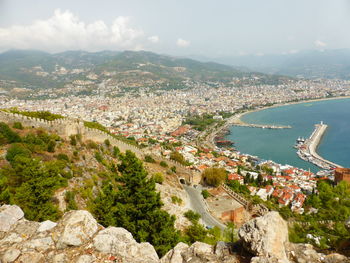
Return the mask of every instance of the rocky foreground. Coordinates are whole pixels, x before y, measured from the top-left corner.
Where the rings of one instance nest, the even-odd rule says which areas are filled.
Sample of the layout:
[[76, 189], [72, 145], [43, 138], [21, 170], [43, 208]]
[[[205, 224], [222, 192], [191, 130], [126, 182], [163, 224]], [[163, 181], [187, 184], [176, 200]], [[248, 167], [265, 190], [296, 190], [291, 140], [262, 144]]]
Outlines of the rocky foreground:
[[49, 221], [39, 223], [26, 220], [23, 212], [18, 206], [2, 205], [0, 209], [0, 263], [16, 262], [33, 263], [52, 262], [56, 263], [75, 262], [81, 263], [104, 262], [145, 263], [237, 263], [241, 262], [264, 263], [350, 263], [350, 259], [338, 254], [324, 255], [316, 252], [311, 245], [303, 244], [292, 244], [288, 242], [288, 230], [286, 222], [281, 218], [277, 212], [271, 212], [262, 217], [251, 220], [239, 229], [239, 236], [241, 240], [236, 244], [228, 244], [220, 241], [214, 246], [198, 242], [190, 246], [180, 243], [160, 260], [153, 246], [148, 243], [137, 243], [133, 238], [130, 232], [120, 227], [111, 227], [105, 228], [98, 224], [89, 212], [82, 210], [72, 211], [65, 213], [62, 219], [57, 223]]

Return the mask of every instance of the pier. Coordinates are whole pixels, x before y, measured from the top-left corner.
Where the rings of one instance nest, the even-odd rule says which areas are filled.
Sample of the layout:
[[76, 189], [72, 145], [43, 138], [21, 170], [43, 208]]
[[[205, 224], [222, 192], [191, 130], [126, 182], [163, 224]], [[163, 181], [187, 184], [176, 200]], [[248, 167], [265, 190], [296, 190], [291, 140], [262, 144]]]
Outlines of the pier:
[[300, 158], [306, 161], [308, 161], [323, 169], [329, 169], [338, 167], [342, 168], [342, 166], [325, 159], [319, 155], [316, 151], [319, 144], [328, 126], [322, 122], [318, 124], [315, 125], [315, 129], [311, 135], [305, 142], [304, 144], [298, 146], [298, 150], [299, 149], [297, 153]]
[[238, 115], [231, 119], [230, 124], [235, 126], [250, 127], [254, 128], [271, 129], [288, 129], [293, 128], [289, 125], [285, 126], [281, 125], [277, 125], [261, 124], [254, 124], [246, 123], [244, 122], [240, 119], [241, 115]]

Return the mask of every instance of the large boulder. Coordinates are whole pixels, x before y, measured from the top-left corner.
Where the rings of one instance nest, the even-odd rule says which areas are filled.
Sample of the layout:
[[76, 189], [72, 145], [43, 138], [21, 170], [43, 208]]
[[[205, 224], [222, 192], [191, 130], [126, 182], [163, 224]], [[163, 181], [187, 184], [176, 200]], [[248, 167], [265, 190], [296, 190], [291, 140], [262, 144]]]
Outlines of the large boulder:
[[94, 248], [100, 252], [113, 254], [122, 257], [124, 261], [122, 262], [137, 262], [137, 260], [142, 260], [145, 262], [158, 262], [159, 258], [154, 248], [148, 243], [137, 243], [134, 239], [131, 233], [123, 228], [117, 227], [109, 227], [103, 230], [102, 230], [95, 236], [93, 240], [93, 244]]
[[245, 224], [240, 228], [238, 233], [243, 242], [244, 247], [253, 254], [258, 257], [265, 258], [274, 258], [281, 262], [289, 262], [285, 251], [285, 247], [288, 242], [288, 229], [287, 224], [281, 217], [278, 212], [270, 212], [265, 215], [261, 217], [256, 218], [250, 221]]
[[12, 226], [16, 224], [18, 221], [19, 220], [23, 218], [24, 214], [20, 207], [19, 207], [15, 205], [2, 205], [0, 208], [0, 232], [6, 232], [10, 230]]
[[71, 211], [65, 214], [62, 220], [56, 226], [53, 231], [53, 239], [57, 242], [56, 247], [60, 249], [65, 248], [69, 246], [79, 246], [90, 240], [97, 231], [98, 229], [98, 225], [96, 221], [90, 213], [81, 209], [76, 211]]

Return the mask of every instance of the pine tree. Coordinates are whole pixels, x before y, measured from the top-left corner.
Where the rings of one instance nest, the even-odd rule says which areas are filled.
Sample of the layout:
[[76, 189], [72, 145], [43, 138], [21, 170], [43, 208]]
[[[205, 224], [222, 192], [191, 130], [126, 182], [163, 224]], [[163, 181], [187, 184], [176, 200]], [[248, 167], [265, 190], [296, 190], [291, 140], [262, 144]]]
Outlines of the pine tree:
[[119, 175], [114, 179], [118, 182], [117, 191], [113, 188], [111, 183], [105, 185], [102, 191], [95, 201], [94, 212], [100, 223], [106, 226], [111, 225], [122, 227], [130, 231], [138, 242], [150, 242], [155, 248], [158, 254], [162, 256], [178, 242], [179, 238], [179, 233], [175, 230], [174, 225], [175, 217], [169, 215], [166, 211], [161, 210], [162, 204], [159, 193], [155, 192], [155, 183], [152, 179], [148, 179], [146, 170], [143, 167], [142, 161], [137, 158], [132, 152], [126, 150], [126, 153], [120, 155], [121, 162], [118, 166]]

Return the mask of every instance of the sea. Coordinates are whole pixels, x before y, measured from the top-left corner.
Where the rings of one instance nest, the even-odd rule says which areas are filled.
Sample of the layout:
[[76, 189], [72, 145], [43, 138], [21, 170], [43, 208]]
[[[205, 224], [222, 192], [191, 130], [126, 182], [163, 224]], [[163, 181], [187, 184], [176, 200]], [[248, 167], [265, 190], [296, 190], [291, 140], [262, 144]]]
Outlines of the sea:
[[298, 137], [308, 138], [315, 128], [314, 125], [323, 121], [328, 127], [318, 147], [317, 151], [320, 156], [344, 167], [350, 167], [350, 98], [340, 99], [317, 101], [289, 105], [271, 108], [246, 114], [241, 119], [247, 123], [278, 125], [291, 125], [292, 129], [267, 129], [244, 127], [230, 126], [230, 134], [225, 137], [234, 142], [234, 147], [240, 152], [256, 156], [263, 160], [271, 160], [280, 164], [287, 164], [315, 172], [321, 170], [311, 163], [301, 160], [297, 155], [294, 146]]

